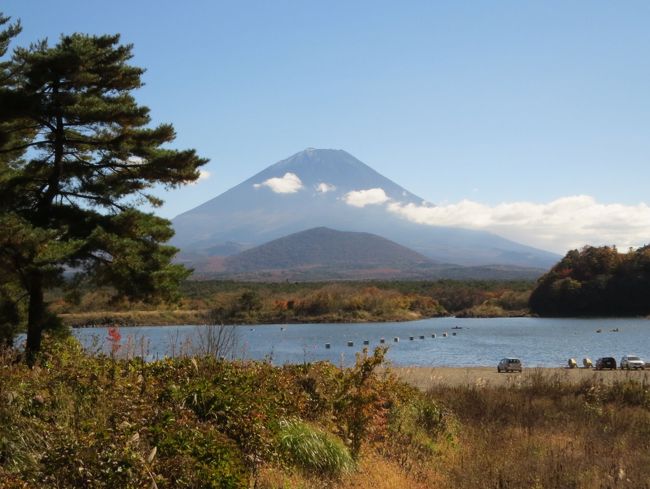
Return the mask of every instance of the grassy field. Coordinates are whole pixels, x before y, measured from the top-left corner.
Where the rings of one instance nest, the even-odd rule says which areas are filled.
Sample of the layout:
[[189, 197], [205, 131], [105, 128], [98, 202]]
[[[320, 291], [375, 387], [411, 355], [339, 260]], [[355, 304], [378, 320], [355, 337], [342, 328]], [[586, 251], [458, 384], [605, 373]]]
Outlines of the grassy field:
[[428, 397], [451, 411], [458, 421], [457, 449], [448, 451], [437, 466], [440, 488], [617, 488], [650, 487], [650, 394], [647, 372], [637, 372], [548, 369], [528, 369], [522, 374], [498, 374], [492, 369], [411, 369], [397, 370], [399, 377], [425, 390]]
[[481, 387], [519, 387], [529, 384], [539, 377], [552, 378], [554, 382], [560, 385], [576, 385], [585, 383], [602, 384], [610, 384], [632, 381], [650, 385], [650, 370], [616, 370], [612, 371], [581, 368], [570, 369], [566, 368], [524, 368], [522, 373], [497, 373], [496, 367], [427, 367], [413, 366], [392, 368], [392, 372], [396, 374], [399, 378], [424, 391], [444, 387], [476, 386]]

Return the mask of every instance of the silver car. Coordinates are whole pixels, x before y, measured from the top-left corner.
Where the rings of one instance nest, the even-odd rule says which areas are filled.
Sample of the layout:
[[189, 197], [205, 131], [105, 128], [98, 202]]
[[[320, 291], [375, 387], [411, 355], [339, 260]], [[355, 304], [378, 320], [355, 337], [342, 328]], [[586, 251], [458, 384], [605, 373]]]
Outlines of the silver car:
[[499, 373], [504, 372], [522, 372], [522, 364], [520, 359], [508, 357], [509, 358], [504, 358], [498, 363], [497, 370]]
[[643, 370], [645, 367], [645, 362], [637, 356], [633, 355], [627, 355], [623, 356], [620, 362], [620, 369], [639, 369]]

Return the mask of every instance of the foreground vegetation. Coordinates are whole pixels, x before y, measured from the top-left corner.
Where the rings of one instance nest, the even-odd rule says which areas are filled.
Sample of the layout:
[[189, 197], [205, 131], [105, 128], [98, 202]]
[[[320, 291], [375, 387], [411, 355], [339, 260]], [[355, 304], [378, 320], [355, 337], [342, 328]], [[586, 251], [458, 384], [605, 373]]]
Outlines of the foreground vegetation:
[[605, 384], [595, 378], [576, 383], [568, 381], [562, 376], [539, 371], [529, 377], [524, 383], [498, 386], [464, 384], [453, 386], [441, 384], [432, 387], [427, 396], [448, 407], [458, 418], [459, 430], [457, 450], [450, 451], [441, 468], [442, 488], [573, 488], [578, 489], [647, 487], [650, 480], [650, 397], [647, 380], [624, 379]]
[[322, 322], [401, 321], [448, 315], [492, 317], [527, 315], [528, 298], [533, 286], [532, 282], [462, 281], [441, 280], [437, 281], [407, 281], [323, 283], [258, 283], [215, 281], [188, 281], [181, 286], [182, 298], [179, 304], [167, 307], [130, 302], [124, 300], [115, 302], [111, 289], [94, 289], [78, 295], [70, 296], [58, 291], [49, 297], [51, 311], [59, 316], [66, 324], [74, 326], [112, 323], [130, 325], [197, 324], [208, 322], [221, 322], [231, 324]]
[[576, 382], [559, 375], [540, 370], [500, 385], [466, 382], [451, 385], [435, 380], [425, 394], [396, 379], [389, 369], [381, 368], [384, 351], [360, 356], [355, 367], [343, 369], [324, 363], [276, 367], [264, 362], [229, 362], [206, 356], [170, 359], [149, 363], [137, 359], [87, 355], [72, 339], [49, 343], [33, 370], [15, 361], [14, 353], [7, 351], [0, 361], [0, 488], [261, 488], [346, 489], [355, 487], [394, 488], [582, 488], [646, 487], [650, 476], [650, 393], [645, 375], [601, 382], [595, 377]]
[[451, 418], [435, 403], [389, 374], [376, 374], [376, 367], [382, 363], [384, 350], [377, 350], [374, 355], [360, 355], [355, 367], [343, 370], [326, 363], [276, 367], [264, 362], [225, 362], [212, 357], [175, 358], [145, 364], [142, 360], [87, 355], [72, 338], [48, 344], [33, 370], [15, 361], [11, 352], [6, 353], [0, 363], [0, 488], [209, 488], [342, 487], [373, 475], [368, 468], [378, 466], [392, 480], [408, 481], [416, 485], [427, 479], [431, 464], [453, 437]]

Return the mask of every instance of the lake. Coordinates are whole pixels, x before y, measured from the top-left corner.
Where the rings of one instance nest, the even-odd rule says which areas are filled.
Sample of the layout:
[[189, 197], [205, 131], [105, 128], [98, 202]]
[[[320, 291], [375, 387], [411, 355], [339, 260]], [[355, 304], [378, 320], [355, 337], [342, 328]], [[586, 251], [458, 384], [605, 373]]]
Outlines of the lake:
[[[275, 364], [311, 362], [326, 359], [336, 364], [350, 365], [366, 339], [371, 349], [379, 345], [382, 337], [389, 348], [388, 359], [396, 365], [441, 366], [495, 366], [500, 358], [510, 356], [520, 357], [525, 366], [553, 367], [566, 364], [568, 358], [576, 358], [580, 364], [582, 358], [589, 357], [594, 361], [601, 356], [613, 356], [618, 360], [625, 354], [634, 353], [650, 361], [650, 321], [646, 319], [552, 319], [530, 318], [437, 318], [410, 322], [349, 324], [303, 324], [235, 326], [237, 342], [234, 352], [236, 357], [248, 359], [269, 359]], [[176, 354], [185, 343], [197, 344], [197, 326], [122, 327], [121, 350], [131, 349], [152, 359]], [[110, 349], [106, 328], [80, 328], [74, 330], [74, 335], [92, 349]], [[400, 342], [392, 341], [397, 336]]]

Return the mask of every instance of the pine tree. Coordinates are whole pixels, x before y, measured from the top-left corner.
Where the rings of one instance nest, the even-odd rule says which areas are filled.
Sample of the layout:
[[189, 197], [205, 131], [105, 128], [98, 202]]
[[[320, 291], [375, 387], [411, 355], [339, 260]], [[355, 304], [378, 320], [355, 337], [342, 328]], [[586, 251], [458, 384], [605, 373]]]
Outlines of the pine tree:
[[142, 86], [143, 69], [128, 64], [132, 56], [132, 45], [119, 45], [119, 35], [94, 36], [75, 34], [63, 37], [52, 48], [44, 41], [15, 51], [6, 72], [10, 74], [0, 95], [5, 138], [0, 139], [0, 227], [0, 265], [18, 278], [27, 298], [27, 358], [40, 350], [42, 332], [54, 319], [48, 313], [43, 293], [49, 288], [62, 284], [64, 272], [74, 272], [76, 284], [83, 280], [94, 285], [112, 285], [118, 294], [142, 300], [173, 299], [177, 291], [177, 285], [190, 272], [170, 262], [177, 250], [164, 244], [173, 234], [169, 221], [138, 209], [144, 202], [157, 207], [163, 202], [146, 192], [155, 184], [170, 188], [198, 179], [199, 167], [207, 162], [191, 150], [175, 150], [163, 147], [175, 139], [174, 127], [166, 123], [150, 129], [149, 109], [136, 103], [132, 92]]
[[[0, 107], [0, 148], [19, 145], [20, 142], [24, 142], [29, 135], [30, 131], [19, 131], [15, 120], [16, 110], [20, 105], [18, 96], [8, 91], [13, 71], [11, 63], [4, 58], [9, 49], [10, 43], [22, 30], [19, 21], [10, 25], [10, 18], [0, 15], [0, 99], [3, 103]], [[11, 265], [11, 257], [4, 254], [0, 247], [0, 345], [11, 345], [20, 325], [20, 282]], [[13, 154], [0, 152], [0, 188], [11, 175], [9, 163], [13, 159], [20, 157], [24, 151], [19, 151]], [[0, 213], [0, 241], [4, 232], [3, 217]]]

